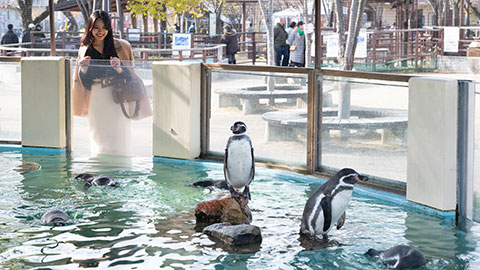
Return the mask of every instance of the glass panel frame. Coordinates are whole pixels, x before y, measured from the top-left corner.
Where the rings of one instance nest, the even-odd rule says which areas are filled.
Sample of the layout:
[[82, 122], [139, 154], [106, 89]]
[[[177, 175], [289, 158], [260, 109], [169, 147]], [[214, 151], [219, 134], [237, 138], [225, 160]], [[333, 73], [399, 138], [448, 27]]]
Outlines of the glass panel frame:
[[7, 61], [5, 62], [0, 60], [0, 67], [2, 70], [0, 74], [0, 142], [11, 144], [20, 144], [21, 140], [21, 125], [22, 105], [21, 96], [21, 65], [20, 61]]

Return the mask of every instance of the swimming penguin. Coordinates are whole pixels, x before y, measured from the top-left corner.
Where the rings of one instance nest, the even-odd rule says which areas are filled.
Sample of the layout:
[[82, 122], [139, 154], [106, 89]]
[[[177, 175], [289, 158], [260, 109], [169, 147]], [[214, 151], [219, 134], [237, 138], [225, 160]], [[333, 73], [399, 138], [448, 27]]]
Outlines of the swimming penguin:
[[103, 186], [114, 187], [118, 186], [118, 183], [113, 179], [109, 177], [103, 176], [99, 176], [91, 174], [85, 173], [86, 174], [81, 174], [77, 175], [74, 179], [79, 180], [81, 180], [85, 181], [85, 189], [87, 189], [92, 186]]
[[58, 209], [53, 209], [48, 211], [43, 215], [41, 219], [43, 223], [48, 224], [52, 224], [55, 226], [64, 226], [67, 222], [69, 218], [67, 214], [63, 211]]
[[255, 169], [254, 150], [250, 138], [247, 134], [247, 128], [244, 122], [236, 121], [231, 128], [233, 134], [229, 139], [225, 150], [224, 167], [224, 173], [226, 182], [233, 198], [238, 200], [242, 196], [249, 200], [251, 197], [249, 189], [249, 185], [254, 178]]
[[382, 256], [385, 261], [395, 261], [394, 269], [397, 270], [416, 268], [425, 265], [426, 263], [425, 257], [423, 253], [416, 249], [405, 245], [398, 245], [389, 249], [381, 251], [378, 251], [374, 249], [370, 249], [364, 254], [374, 257], [378, 256]]
[[325, 183], [316, 190], [314, 192], [307, 201], [303, 214], [300, 233], [303, 235], [308, 235], [314, 240], [318, 240], [318, 236], [322, 235], [324, 239], [328, 239], [327, 234], [336, 223], [339, 230], [345, 221], [345, 211], [352, 195], [354, 184], [360, 180], [367, 181], [368, 177], [358, 174], [355, 170], [348, 168], [344, 168], [338, 172]]

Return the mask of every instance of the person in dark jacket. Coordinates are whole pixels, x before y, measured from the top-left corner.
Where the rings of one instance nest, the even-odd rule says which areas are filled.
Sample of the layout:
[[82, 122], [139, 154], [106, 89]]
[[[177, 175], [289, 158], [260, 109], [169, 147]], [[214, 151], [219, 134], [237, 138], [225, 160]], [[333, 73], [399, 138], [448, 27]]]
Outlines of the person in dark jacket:
[[[274, 43], [276, 55], [276, 65], [280, 67], [280, 61], [282, 66], [288, 66], [289, 58], [289, 46], [286, 41], [287, 41], [288, 35], [285, 29], [286, 20], [285, 18], [281, 18], [279, 24], [278, 22], [274, 28]], [[282, 58], [283, 55], [283, 60]]]
[[226, 50], [229, 64], [236, 64], [235, 54], [239, 51], [239, 49], [238, 40], [236, 32], [230, 25], [226, 25], [224, 28], [224, 34], [221, 39], [221, 42], [226, 44]]
[[[31, 37], [32, 33], [31, 32], [35, 27], [36, 26], [32, 23], [30, 23], [28, 27], [28, 28], [23, 35], [22, 39], [22, 43], [27, 43], [31, 42]], [[24, 45], [24, 47], [31, 47], [31, 45]]]
[[[13, 31], [13, 26], [12, 24], [8, 24], [7, 29], [8, 27], [8, 30], [2, 38], [1, 43], [3, 45], [19, 43], [18, 38], [14, 32]], [[13, 51], [6, 51], [6, 54], [9, 56], [13, 54]]]
[[2, 38], [1, 43], [3, 45], [19, 43], [18, 38], [14, 32], [13, 31], [13, 26], [12, 24], [8, 24], [7, 29], [8, 27], [8, 30]]

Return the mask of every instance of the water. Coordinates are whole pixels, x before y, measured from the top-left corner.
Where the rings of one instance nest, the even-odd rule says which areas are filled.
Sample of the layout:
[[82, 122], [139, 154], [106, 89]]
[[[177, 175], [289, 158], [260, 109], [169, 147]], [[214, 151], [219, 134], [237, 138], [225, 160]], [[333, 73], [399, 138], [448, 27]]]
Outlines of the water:
[[[92, 160], [85, 157], [76, 157], [70, 160], [61, 154], [35, 151], [3, 150], [0, 154], [0, 269], [76, 269], [83, 267], [122, 269], [383, 269], [381, 262], [362, 255], [370, 248], [385, 249], [398, 244], [408, 244], [425, 252], [429, 264], [422, 269], [480, 269], [478, 246], [479, 227], [475, 226], [467, 233], [456, 230], [451, 221], [419, 213], [402, 206], [370, 196], [367, 189], [358, 188], [348, 209], [346, 223], [341, 230], [332, 229], [330, 239], [338, 244], [319, 250], [304, 250], [298, 239], [299, 224], [304, 204], [309, 196], [322, 182], [315, 178], [260, 168], [251, 187], [253, 223], [262, 229], [263, 242], [259, 250], [251, 254], [230, 253], [219, 247], [206, 236], [194, 230], [195, 222], [192, 212], [198, 202], [210, 194], [209, 190], [189, 186], [193, 181], [223, 178], [222, 164], [216, 163], [196, 163], [140, 158], [125, 160], [110, 158]], [[86, 190], [80, 181], [71, 180], [72, 176], [84, 172], [108, 175], [117, 179], [122, 187], [114, 189], [94, 187]], [[65, 210], [72, 220], [66, 227], [52, 227], [43, 225], [40, 220], [43, 213], [54, 206]], [[13, 169], [21, 164], [20, 160], [35, 162], [41, 165], [41, 169], [23, 175]]]

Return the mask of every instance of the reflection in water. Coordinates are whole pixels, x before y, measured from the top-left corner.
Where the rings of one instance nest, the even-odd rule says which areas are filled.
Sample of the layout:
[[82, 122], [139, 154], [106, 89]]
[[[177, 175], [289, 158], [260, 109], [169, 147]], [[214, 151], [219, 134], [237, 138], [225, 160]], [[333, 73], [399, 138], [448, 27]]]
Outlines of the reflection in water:
[[[328, 247], [311, 250], [299, 240], [300, 219], [306, 199], [321, 183], [306, 178], [300, 181], [274, 171], [259, 169], [251, 188], [252, 198], [250, 205], [253, 215], [252, 224], [261, 227], [263, 239], [262, 246], [247, 250], [231, 250], [214, 242], [195, 228], [193, 210], [196, 204], [213, 191], [190, 186], [194, 181], [223, 179], [222, 165], [181, 162], [132, 158], [120, 162], [111, 157], [90, 158], [81, 156], [69, 161], [64, 155], [38, 155], [1, 152], [0, 157], [2, 164], [0, 194], [0, 268], [45, 268], [76, 269], [80, 267], [111, 267], [149, 269], [153, 268], [222, 269], [378, 269], [378, 262], [363, 255], [369, 248], [384, 249], [400, 244], [410, 245], [424, 252], [428, 261], [427, 269], [474, 269], [478, 265], [480, 252], [477, 248], [478, 228], [474, 226], [470, 232], [464, 233], [439, 219], [408, 211], [394, 204], [380, 203], [374, 198], [352, 197], [343, 229], [330, 231]], [[106, 175], [118, 181], [120, 188], [92, 187], [85, 191], [82, 182], [72, 180], [72, 176], [85, 172]], [[67, 212], [72, 222], [63, 227], [44, 226], [40, 220], [43, 213], [54, 206]], [[22, 175], [12, 169], [19, 165], [21, 159], [38, 163], [42, 169]]]

